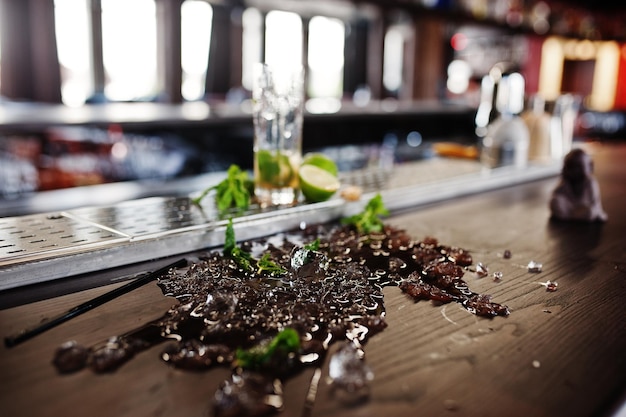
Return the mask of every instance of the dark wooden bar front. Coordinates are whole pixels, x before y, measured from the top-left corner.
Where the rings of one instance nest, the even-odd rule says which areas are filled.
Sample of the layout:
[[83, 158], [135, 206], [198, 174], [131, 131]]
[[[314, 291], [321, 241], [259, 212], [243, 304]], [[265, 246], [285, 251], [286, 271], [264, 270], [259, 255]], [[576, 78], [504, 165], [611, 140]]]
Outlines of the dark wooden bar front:
[[[489, 416], [579, 417], [615, 415], [626, 394], [626, 211], [626, 148], [625, 144], [599, 143], [585, 145], [595, 162], [603, 203], [610, 219], [605, 223], [556, 223], [549, 220], [548, 201], [558, 178], [543, 180], [453, 200], [394, 214], [385, 221], [408, 230], [416, 240], [432, 235], [442, 243], [464, 248], [472, 252], [474, 260], [488, 266], [491, 275], [481, 278], [469, 270], [464, 277], [472, 290], [493, 295], [494, 301], [507, 305], [512, 313], [506, 318], [485, 319], [470, 314], [456, 304], [436, 305], [429, 302], [413, 302], [393, 286], [385, 289], [387, 329], [370, 339], [365, 347], [365, 358], [375, 374], [368, 402], [349, 407], [334, 399], [326, 382], [327, 368], [323, 368], [311, 416]], [[140, 354], [113, 373], [97, 375], [88, 370], [69, 375], [59, 375], [51, 363], [55, 348], [71, 339], [89, 346], [161, 316], [175, 301], [163, 296], [156, 284], [150, 284], [8, 350], [3, 346], [0, 357], [0, 414], [4, 416], [208, 416], [215, 389], [231, 372], [223, 368], [197, 373], [173, 369], [160, 360], [161, 345]], [[112, 284], [0, 310], [0, 334], [6, 337], [122, 284]], [[314, 369], [310, 369], [286, 382], [284, 416], [307, 416], [304, 404]], [[542, 271], [534, 274], [527, 269], [529, 261], [542, 263]], [[549, 281], [558, 283], [557, 291], [549, 292], [544, 284]], [[502, 280], [494, 281], [491, 272], [502, 272]], [[506, 249], [513, 255], [508, 260], [502, 256]]]

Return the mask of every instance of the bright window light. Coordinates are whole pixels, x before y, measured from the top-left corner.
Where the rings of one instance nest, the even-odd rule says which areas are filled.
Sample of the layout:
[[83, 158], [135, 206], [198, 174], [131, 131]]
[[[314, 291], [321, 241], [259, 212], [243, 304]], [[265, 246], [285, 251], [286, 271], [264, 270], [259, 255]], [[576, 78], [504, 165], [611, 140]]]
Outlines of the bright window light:
[[258, 9], [252, 8], [248, 8], [243, 12], [242, 19], [243, 32], [242, 59], [242, 86], [248, 90], [252, 90], [253, 68], [254, 63], [259, 63], [262, 59], [261, 53], [262, 51], [262, 36], [263, 18], [261, 13]]
[[284, 69], [291, 68], [302, 64], [303, 50], [302, 21], [299, 15], [294, 13], [281, 11], [271, 11], [266, 18], [266, 51], [265, 62], [270, 65]]
[[449, 64], [447, 72], [448, 76], [447, 81], [447, 87], [450, 92], [454, 94], [462, 94], [466, 92], [469, 86], [470, 78], [472, 74], [471, 68], [467, 62], [463, 60], [454, 60]]
[[619, 66], [620, 49], [618, 43], [614, 41], [607, 41], [599, 43], [598, 52], [596, 58], [596, 65], [593, 80], [593, 86], [589, 102], [589, 106], [594, 109], [600, 111], [608, 111], [614, 108], [615, 102], [615, 93], [617, 90], [617, 85]]
[[608, 41], [593, 42], [586, 40], [580, 40], [572, 39], [566, 40], [552, 36], [543, 43], [539, 83], [539, 93], [548, 100], [555, 100], [562, 94], [561, 89], [565, 59], [576, 60], [595, 60], [595, 67], [593, 77], [592, 93], [586, 98], [585, 105], [591, 109], [599, 111], [607, 111], [612, 109], [615, 104], [615, 92], [617, 88], [617, 83], [619, 63], [619, 47], [616, 42]]
[[[1, 72], [1, 54], [2, 56], [1, 51], [1, 46], [0, 49], [0, 74]], [[0, 47], [1, 45], [1, 38], [0, 40]], [[0, 28], [0, 34], [1, 32], [1, 26]], [[0, 78], [1, 80], [1, 76]], [[1, 86], [1, 82], [0, 84]]]
[[89, 0], [55, 0], [55, 22], [58, 57], [61, 68], [61, 93], [63, 103], [69, 106], [81, 106], [93, 92], [94, 88], [93, 84], [89, 21]]
[[383, 84], [386, 89], [391, 92], [396, 92], [401, 88], [403, 80], [402, 70], [403, 66], [404, 50], [404, 37], [402, 31], [399, 27], [391, 26], [387, 32], [384, 39], [383, 75]]
[[210, 47], [212, 24], [212, 8], [206, 1], [196, 0], [187, 0], [182, 3], [181, 14], [181, 57], [183, 73], [182, 94], [185, 99], [190, 101], [202, 99], [205, 92], [205, 81]]
[[561, 93], [561, 85], [563, 74], [563, 69], [564, 55], [562, 43], [558, 38], [552, 37], [548, 37], [543, 45], [542, 50], [539, 78], [539, 86], [538, 90], [539, 94], [547, 100], [556, 100]]
[[317, 16], [311, 19], [309, 25], [309, 48], [308, 52], [309, 78], [309, 96], [314, 97], [329, 97], [338, 98], [342, 97], [343, 81], [345, 26], [340, 20]]
[[103, 61], [108, 82], [105, 87], [105, 95], [110, 99], [115, 101], [140, 100], [155, 95], [158, 91], [156, 41], [156, 8], [154, 0], [102, 0]]

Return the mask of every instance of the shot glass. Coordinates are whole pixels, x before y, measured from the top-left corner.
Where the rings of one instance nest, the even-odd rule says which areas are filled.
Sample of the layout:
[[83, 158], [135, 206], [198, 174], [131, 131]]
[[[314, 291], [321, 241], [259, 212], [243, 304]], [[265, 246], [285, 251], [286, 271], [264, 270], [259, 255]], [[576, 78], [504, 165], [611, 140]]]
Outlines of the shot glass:
[[302, 156], [302, 130], [304, 95], [303, 85], [304, 81], [304, 72], [301, 66], [291, 69], [280, 67], [273, 67], [263, 63], [255, 64], [253, 84], [254, 165], [255, 195], [261, 205], [291, 205], [298, 201], [299, 191], [298, 171]]

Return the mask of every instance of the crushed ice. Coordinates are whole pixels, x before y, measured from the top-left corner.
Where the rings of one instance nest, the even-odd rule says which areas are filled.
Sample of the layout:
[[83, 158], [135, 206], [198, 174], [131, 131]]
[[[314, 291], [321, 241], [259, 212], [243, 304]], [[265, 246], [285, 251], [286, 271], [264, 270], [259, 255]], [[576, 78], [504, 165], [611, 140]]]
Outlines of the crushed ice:
[[546, 291], [550, 292], [554, 292], [557, 291], [558, 284], [557, 282], [548, 280], [544, 283], [539, 283], [542, 285], [546, 287]]
[[369, 383], [374, 379], [374, 375], [371, 369], [365, 362], [363, 358], [363, 351], [350, 342], [345, 342], [341, 348], [330, 358], [328, 375], [334, 393], [342, 402], [349, 403], [356, 403], [364, 400], [369, 397]]
[[488, 275], [488, 267], [482, 263], [480, 262], [478, 262], [476, 266], [476, 271], [475, 271], [478, 277], [484, 277]]
[[533, 260], [531, 260], [528, 264], [527, 266], [528, 272], [533, 273], [538, 273], [542, 272], [542, 264]]

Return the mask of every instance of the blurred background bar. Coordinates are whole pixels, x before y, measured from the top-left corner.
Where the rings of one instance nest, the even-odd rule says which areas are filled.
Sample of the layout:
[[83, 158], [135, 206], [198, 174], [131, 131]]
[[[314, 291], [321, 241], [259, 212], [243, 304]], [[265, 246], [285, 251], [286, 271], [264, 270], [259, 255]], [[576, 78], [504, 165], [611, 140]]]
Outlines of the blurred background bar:
[[[12, 216], [89, 204], [110, 204], [144, 196], [186, 194], [205, 187], [206, 175], [225, 171], [231, 163], [252, 169], [251, 63], [263, 61], [287, 65], [291, 59], [303, 63], [307, 71], [303, 151], [323, 150], [334, 155], [343, 171], [359, 168], [358, 155], [392, 149], [392, 163], [422, 160], [438, 156], [479, 158], [487, 125], [484, 110], [494, 96], [486, 82], [491, 70], [502, 62], [524, 79], [525, 112], [532, 108], [562, 124], [561, 107], [566, 98], [573, 100], [569, 120], [571, 141], [624, 140], [626, 133], [626, 8], [615, 1], [530, 1], [444, 0], [438, 1], [326, 0], [306, 1], [284, 0], [135, 0], [129, 3], [117, 0], [0, 0], [0, 216]], [[57, 191], [70, 189], [74, 198], [60, 198]]]

